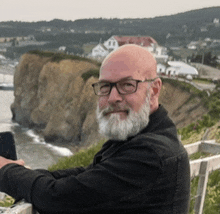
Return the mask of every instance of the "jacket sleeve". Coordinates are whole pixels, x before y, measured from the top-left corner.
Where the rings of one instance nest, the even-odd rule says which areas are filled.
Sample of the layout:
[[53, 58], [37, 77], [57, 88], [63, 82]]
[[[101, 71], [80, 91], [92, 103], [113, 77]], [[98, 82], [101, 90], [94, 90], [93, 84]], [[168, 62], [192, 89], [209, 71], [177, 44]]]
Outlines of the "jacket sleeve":
[[72, 176], [76, 176], [81, 173], [85, 171], [86, 169], [83, 167], [76, 167], [78, 168], [73, 168], [62, 170], [58, 170], [50, 172], [50, 171], [43, 169], [39, 169], [35, 170], [47, 176], [51, 176], [55, 178], [56, 179], [58, 179], [70, 176], [70, 175]]
[[0, 191], [5, 192], [15, 198], [23, 198], [28, 202], [32, 203], [35, 208], [41, 213], [60, 213], [79, 213], [85, 211], [90, 211], [100, 206], [106, 207], [111, 206], [116, 202], [126, 200], [127, 197], [134, 197], [142, 191], [146, 190], [146, 188], [150, 188], [157, 177], [161, 167], [159, 158], [153, 151], [149, 150], [146, 156], [146, 149], [138, 148], [138, 151], [136, 150], [129, 149], [120, 153], [120, 155], [103, 160], [94, 166], [87, 169], [77, 175], [68, 171], [68, 176], [52, 176], [37, 170], [31, 170], [15, 164], [10, 164], [3, 167], [0, 171]]

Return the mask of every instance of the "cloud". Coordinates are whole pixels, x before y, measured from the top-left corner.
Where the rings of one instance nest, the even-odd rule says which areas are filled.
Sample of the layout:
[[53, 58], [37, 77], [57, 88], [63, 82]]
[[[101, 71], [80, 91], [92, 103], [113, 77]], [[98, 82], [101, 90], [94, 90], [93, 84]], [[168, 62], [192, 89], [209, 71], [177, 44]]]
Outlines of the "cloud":
[[67, 20], [74, 20], [76, 19], [100, 17], [107, 18], [146, 18], [164, 15], [168, 15], [195, 9], [214, 6], [220, 6], [219, 0], [187, 0], [183, 1], [169, 0], [155, 0], [150, 2], [141, 0], [113, 0], [109, 1], [99, 0], [82, 0], [78, 1], [74, 0], [19, 0], [0, 0], [0, 21], [17, 20], [26, 21], [51, 20], [57, 18]]

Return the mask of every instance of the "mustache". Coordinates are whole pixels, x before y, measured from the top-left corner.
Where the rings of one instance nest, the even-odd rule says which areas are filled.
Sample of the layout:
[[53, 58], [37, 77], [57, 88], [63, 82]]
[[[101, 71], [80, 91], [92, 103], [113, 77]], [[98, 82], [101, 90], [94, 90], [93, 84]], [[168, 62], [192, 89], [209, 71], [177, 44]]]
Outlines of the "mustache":
[[116, 111], [127, 111], [129, 114], [130, 110], [130, 107], [126, 106], [122, 106], [124, 107], [117, 105], [119, 106], [109, 106], [104, 109], [100, 110], [99, 109], [99, 113], [101, 113], [101, 115], [105, 115], [111, 112]]

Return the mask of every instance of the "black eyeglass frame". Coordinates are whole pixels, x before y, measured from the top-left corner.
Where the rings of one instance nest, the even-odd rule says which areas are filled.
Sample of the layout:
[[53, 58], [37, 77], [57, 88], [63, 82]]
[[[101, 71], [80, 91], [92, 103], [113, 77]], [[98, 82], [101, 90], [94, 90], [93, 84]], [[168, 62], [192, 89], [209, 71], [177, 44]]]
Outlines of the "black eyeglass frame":
[[[121, 80], [117, 82], [112, 83], [110, 82], [97, 82], [92, 84], [93, 90], [94, 88], [94, 93], [98, 96], [106, 96], [110, 94], [113, 87], [114, 86], [115, 86], [117, 90], [120, 95], [124, 95], [131, 94], [136, 92], [138, 87], [138, 83], [148, 82], [152, 82], [156, 80], [156, 79], [160, 77], [156, 77], [152, 79], [139, 80], [133, 79], [126, 79], [128, 80], [132, 80], [136, 81], [136, 87], [134, 91], [130, 93], [121, 93], [117, 87], [117, 83], [118, 83], [122, 81], [123, 81], [125, 80]], [[95, 85], [99, 84], [100, 83], [108, 83], [110, 85], [110, 89], [108, 93], [103, 95], [97, 94], [95, 89]]]

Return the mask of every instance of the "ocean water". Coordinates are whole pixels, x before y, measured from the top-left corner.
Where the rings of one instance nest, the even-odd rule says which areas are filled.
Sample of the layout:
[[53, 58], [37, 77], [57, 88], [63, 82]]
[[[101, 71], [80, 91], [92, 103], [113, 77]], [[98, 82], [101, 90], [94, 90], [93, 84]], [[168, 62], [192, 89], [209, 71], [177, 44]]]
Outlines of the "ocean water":
[[0, 132], [9, 131], [13, 132], [16, 144], [17, 155], [19, 159], [23, 159], [25, 162], [25, 164], [33, 169], [41, 168], [46, 169], [51, 165], [56, 163], [61, 157], [69, 156], [73, 154], [70, 149], [66, 147], [61, 145], [57, 145], [50, 143], [46, 143], [41, 135], [35, 131], [31, 129], [25, 128], [16, 123], [11, 120], [12, 116], [11, 112], [10, 107], [14, 100], [14, 91], [0, 90]]

